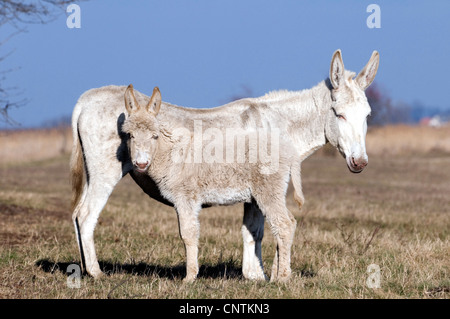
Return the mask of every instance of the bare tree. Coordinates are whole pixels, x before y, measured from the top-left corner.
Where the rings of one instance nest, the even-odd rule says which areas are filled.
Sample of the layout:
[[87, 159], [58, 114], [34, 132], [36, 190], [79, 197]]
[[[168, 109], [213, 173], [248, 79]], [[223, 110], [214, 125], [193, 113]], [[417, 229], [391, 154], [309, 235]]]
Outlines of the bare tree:
[[367, 98], [372, 110], [372, 114], [368, 121], [368, 125], [373, 125], [377, 126], [389, 124], [402, 123], [407, 123], [411, 122], [411, 110], [410, 106], [402, 102], [394, 103], [386, 91], [379, 86], [375, 81], [366, 91]]
[[57, 18], [57, 17], [64, 9], [69, 4], [75, 2], [74, 0], [19, 0], [0, 0], [0, 27], [8, 23], [17, 29], [22, 31], [24, 24], [45, 24]]
[[[14, 30], [5, 38], [0, 40], [0, 49], [13, 37], [19, 33], [26, 31], [26, 25], [33, 24], [43, 24], [48, 23], [56, 19], [64, 10], [67, 5], [77, 1], [71, 0], [0, 0], [0, 28], [4, 28], [8, 25]], [[12, 125], [19, 124], [11, 118], [8, 114], [9, 109], [20, 107], [26, 104], [29, 100], [20, 97], [23, 93], [16, 87], [5, 87], [4, 83], [8, 74], [18, 69], [16, 68], [8, 68], [4, 69], [0, 67], [0, 121]], [[10, 51], [5, 53], [0, 53], [0, 66], [7, 57], [14, 52]]]

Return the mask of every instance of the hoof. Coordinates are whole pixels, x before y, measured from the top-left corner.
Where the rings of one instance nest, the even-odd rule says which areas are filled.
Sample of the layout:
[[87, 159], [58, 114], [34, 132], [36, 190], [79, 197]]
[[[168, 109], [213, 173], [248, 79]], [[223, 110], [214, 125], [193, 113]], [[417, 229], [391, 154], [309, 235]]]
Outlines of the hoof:
[[279, 276], [275, 277], [271, 277], [270, 282], [274, 282], [283, 283], [288, 282], [290, 278], [290, 276]]
[[185, 279], [184, 277], [182, 281], [184, 284], [189, 283], [193, 283], [195, 281], [196, 277], [196, 275], [190, 275], [192, 276], [186, 276]]
[[243, 274], [244, 278], [248, 280], [255, 281], [268, 281], [268, 277], [263, 273], [259, 272], [246, 272], [244, 273]]
[[270, 282], [285, 282], [289, 281], [291, 274], [291, 273], [292, 272], [288, 271], [282, 274], [277, 274], [273, 272], [272, 272], [270, 280]]
[[95, 279], [99, 279], [103, 277], [104, 275], [104, 273], [100, 270], [99, 266], [95, 267], [94, 267], [88, 270], [87, 271], [88, 274]]

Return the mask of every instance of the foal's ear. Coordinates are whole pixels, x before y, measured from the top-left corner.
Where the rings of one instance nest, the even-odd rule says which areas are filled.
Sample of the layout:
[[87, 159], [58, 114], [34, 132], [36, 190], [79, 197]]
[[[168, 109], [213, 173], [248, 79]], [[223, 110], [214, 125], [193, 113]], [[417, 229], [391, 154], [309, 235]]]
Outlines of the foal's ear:
[[124, 99], [125, 97], [125, 106], [129, 114], [130, 114], [139, 110], [140, 108], [140, 106], [136, 99], [134, 93], [133, 86], [131, 83], [127, 88], [125, 92]]
[[344, 81], [344, 64], [342, 59], [341, 50], [339, 49], [334, 52], [331, 62], [330, 69], [330, 80], [332, 85], [336, 90]]
[[375, 50], [372, 54], [371, 58], [367, 64], [361, 71], [358, 75], [355, 80], [358, 85], [364, 90], [372, 83], [374, 79], [378, 69], [379, 63], [379, 53]]
[[155, 87], [153, 91], [152, 95], [149, 102], [147, 106], [147, 111], [154, 113], [155, 117], [157, 115], [160, 109], [161, 103], [161, 95], [160, 91], [158, 87]]

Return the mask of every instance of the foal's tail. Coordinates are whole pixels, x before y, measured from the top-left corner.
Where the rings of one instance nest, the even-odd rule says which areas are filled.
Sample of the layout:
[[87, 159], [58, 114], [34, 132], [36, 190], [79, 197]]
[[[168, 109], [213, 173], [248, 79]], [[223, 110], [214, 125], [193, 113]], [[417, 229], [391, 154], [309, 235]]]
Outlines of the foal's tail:
[[72, 122], [73, 144], [71, 157], [70, 162], [70, 176], [72, 187], [72, 195], [71, 208], [73, 212], [78, 203], [80, 199], [82, 193], [84, 172], [84, 162], [81, 142], [79, 137], [78, 124], [78, 119], [79, 115], [78, 108], [75, 108], [72, 118]]
[[301, 179], [301, 170], [300, 163], [302, 163], [298, 160], [299, 161], [294, 161], [292, 165], [291, 166], [291, 174], [292, 182], [294, 189], [294, 200], [295, 200], [301, 209], [305, 201], [302, 190]]

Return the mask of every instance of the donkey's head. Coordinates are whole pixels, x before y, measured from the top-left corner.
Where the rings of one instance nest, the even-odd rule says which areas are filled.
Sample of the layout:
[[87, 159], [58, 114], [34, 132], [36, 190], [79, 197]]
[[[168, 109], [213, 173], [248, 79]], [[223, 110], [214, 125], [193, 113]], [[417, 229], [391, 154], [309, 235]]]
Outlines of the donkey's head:
[[326, 129], [326, 138], [333, 146], [337, 148], [344, 158], [346, 159], [347, 165], [351, 172], [358, 173], [362, 171], [368, 164], [368, 157], [366, 152], [365, 141], [367, 129], [367, 118], [370, 114], [371, 110], [364, 91], [373, 81], [377, 72], [379, 61], [379, 55], [377, 51], [374, 51], [369, 61], [359, 74], [355, 78], [355, 73], [345, 70], [342, 58], [341, 51], [337, 49], [332, 58], [330, 72], [331, 92], [332, 104], [328, 115], [328, 119]]
[[161, 100], [161, 95], [159, 89], [155, 87], [149, 102], [145, 107], [141, 107], [135, 97], [132, 85], [130, 83], [125, 92], [125, 105], [128, 112], [128, 116], [122, 127], [123, 132], [128, 133], [130, 137], [129, 142], [129, 151], [131, 159], [135, 169], [140, 172], [145, 172], [151, 164], [157, 149], [157, 141], [159, 134], [159, 124], [156, 116], [160, 110]]

